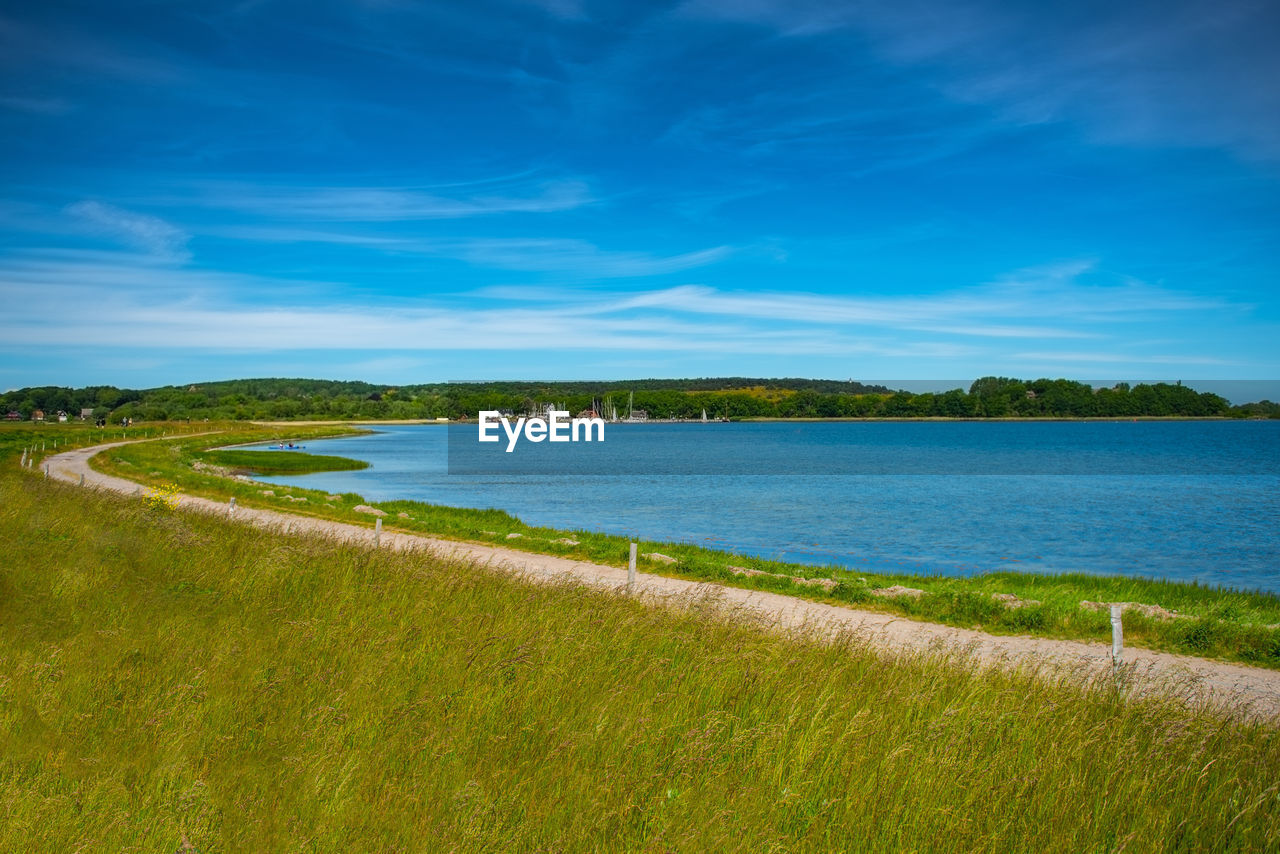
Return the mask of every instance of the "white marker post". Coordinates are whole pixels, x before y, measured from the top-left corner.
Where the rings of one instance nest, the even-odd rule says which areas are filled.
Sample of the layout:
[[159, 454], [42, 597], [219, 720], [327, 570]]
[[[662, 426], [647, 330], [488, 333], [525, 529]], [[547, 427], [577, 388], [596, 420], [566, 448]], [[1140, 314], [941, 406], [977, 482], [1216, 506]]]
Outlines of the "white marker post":
[[44, 477], [47, 479], [49, 476], [49, 466], [47, 463], [44, 467]]
[[628, 576], [627, 585], [628, 592], [633, 590], [636, 582], [637, 574], [637, 543], [631, 541], [629, 549]]
[[235, 512], [236, 508], [236, 499], [233, 495], [229, 500], [228, 511], [228, 517], [234, 517]]
[[85, 484], [85, 476], [82, 472], [79, 477], [79, 486], [83, 487]]
[[1112, 631], [1112, 650], [1111, 654], [1114, 669], [1118, 670], [1122, 663], [1123, 649], [1122, 606], [1118, 604], [1111, 604], [1110, 608]]
[[380, 538], [382, 527], [382, 519], [377, 517], [375, 525], [375, 547], [380, 546]]

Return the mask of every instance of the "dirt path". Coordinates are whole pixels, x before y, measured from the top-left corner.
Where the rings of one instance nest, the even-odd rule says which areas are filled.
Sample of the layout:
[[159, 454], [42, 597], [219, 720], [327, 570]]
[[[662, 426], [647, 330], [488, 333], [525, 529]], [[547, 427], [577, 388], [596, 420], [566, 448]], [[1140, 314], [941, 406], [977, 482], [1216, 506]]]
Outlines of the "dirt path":
[[[1105, 672], [1111, 668], [1109, 644], [1002, 635], [914, 621], [892, 615], [824, 604], [783, 595], [660, 576], [641, 574], [634, 593], [657, 599], [713, 598], [721, 607], [782, 629], [852, 630], [884, 649], [898, 651], [962, 650], [984, 665], [1068, 670], [1084, 676]], [[1124, 652], [1126, 664], [1147, 689], [1171, 690], [1192, 702], [1207, 701], [1226, 703], [1261, 718], [1280, 719], [1280, 671], [1128, 647]], [[484, 544], [460, 542], [386, 531], [381, 534], [381, 545], [394, 549], [422, 548], [535, 580], [567, 579], [602, 588], [621, 589], [626, 585], [626, 570], [556, 556], [535, 554]], [[374, 538], [372, 519], [362, 526], [261, 509], [240, 507], [235, 510], [235, 520], [291, 532], [313, 532], [372, 545]], [[60, 453], [45, 460], [52, 477], [95, 488], [130, 495], [142, 491], [138, 483], [92, 470], [89, 459], [102, 450], [128, 443], [118, 442]], [[184, 495], [178, 500], [182, 508], [227, 515], [228, 505], [205, 498]]]

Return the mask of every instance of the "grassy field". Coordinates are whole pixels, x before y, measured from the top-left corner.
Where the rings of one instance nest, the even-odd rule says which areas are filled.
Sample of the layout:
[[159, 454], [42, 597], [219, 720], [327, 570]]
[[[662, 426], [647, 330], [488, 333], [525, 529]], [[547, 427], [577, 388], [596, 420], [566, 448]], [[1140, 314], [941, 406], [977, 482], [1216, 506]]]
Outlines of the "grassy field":
[[[1003, 572], [966, 578], [872, 573], [857, 568], [819, 567], [784, 563], [677, 543], [641, 542], [640, 553], [668, 555], [675, 563], [641, 557], [642, 571], [778, 592], [991, 632], [1109, 641], [1111, 629], [1107, 612], [1082, 608], [1081, 602], [1137, 602], [1179, 612], [1178, 620], [1131, 610], [1124, 616], [1126, 643], [1188, 654], [1233, 660], [1280, 669], [1280, 596], [1131, 577]], [[211, 459], [208, 446], [278, 438], [271, 430], [239, 427], [213, 438], [194, 438], [124, 447], [99, 456], [94, 465], [121, 476], [153, 484], [174, 483], [187, 492], [225, 499], [235, 496], [241, 506], [258, 506], [371, 525], [371, 518], [353, 510], [367, 501], [358, 494], [333, 495], [295, 487], [269, 487], [231, 479], [196, 470], [193, 465]], [[503, 511], [454, 508], [409, 501], [388, 501], [376, 505], [389, 514], [387, 522], [402, 530], [456, 539], [488, 542], [527, 551], [565, 555], [614, 566], [626, 565], [628, 539], [589, 531], [567, 531], [529, 526]], [[883, 598], [872, 592], [897, 585], [922, 590], [920, 597]], [[334, 432], [332, 425], [298, 428], [289, 435], [296, 440]], [[1011, 595], [1030, 604], [1011, 609], [993, 596]], [[734, 566], [765, 574], [743, 575]]]
[[977, 671], [952, 658], [879, 656], [851, 638], [827, 645], [729, 623], [712, 608], [663, 609], [583, 588], [533, 586], [468, 566], [261, 530], [64, 485], [7, 469], [0, 476], [0, 536], [7, 547], [0, 575], [0, 851], [973, 851], [1012, 852], [1275, 850], [1280, 843], [1280, 731], [1165, 701], [1128, 699], [1113, 686]]

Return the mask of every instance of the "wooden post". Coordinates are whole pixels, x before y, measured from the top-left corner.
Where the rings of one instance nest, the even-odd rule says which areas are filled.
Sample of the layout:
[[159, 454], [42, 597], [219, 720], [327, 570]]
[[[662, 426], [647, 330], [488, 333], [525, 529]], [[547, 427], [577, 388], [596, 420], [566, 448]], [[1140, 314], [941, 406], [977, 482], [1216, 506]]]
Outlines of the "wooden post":
[[375, 524], [375, 547], [380, 546], [380, 538], [382, 527], [382, 518], [377, 518]]
[[85, 476], [82, 472], [79, 477], [79, 486], [83, 487], [85, 484]]
[[1123, 649], [1122, 606], [1118, 604], [1111, 604], [1110, 608], [1112, 631], [1112, 656], [1113, 668], [1118, 669], [1122, 663]]
[[236, 499], [233, 495], [229, 500], [228, 511], [228, 516], [233, 518], [236, 508]]
[[47, 463], [44, 467], [44, 477], [47, 479], [49, 476], [49, 466]]
[[627, 585], [628, 591], [633, 590], [636, 582], [637, 572], [637, 543], [631, 542], [629, 548], [628, 576]]

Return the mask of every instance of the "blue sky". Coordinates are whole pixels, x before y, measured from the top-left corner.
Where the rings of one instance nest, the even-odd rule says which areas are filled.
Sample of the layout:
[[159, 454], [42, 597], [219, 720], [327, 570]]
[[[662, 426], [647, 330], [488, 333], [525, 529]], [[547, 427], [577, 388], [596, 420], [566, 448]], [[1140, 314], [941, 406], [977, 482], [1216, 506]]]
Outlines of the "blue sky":
[[755, 0], [622, 3], [581, 0], [421, 3], [406, 0], [4, 3], [0, 4], [0, 386], [107, 383], [134, 387], [248, 376], [356, 378], [391, 384], [455, 379], [755, 375], [902, 380], [1002, 375], [1113, 379], [1280, 379], [1280, 6], [1273, 2], [1149, 3], [822, 2]]

